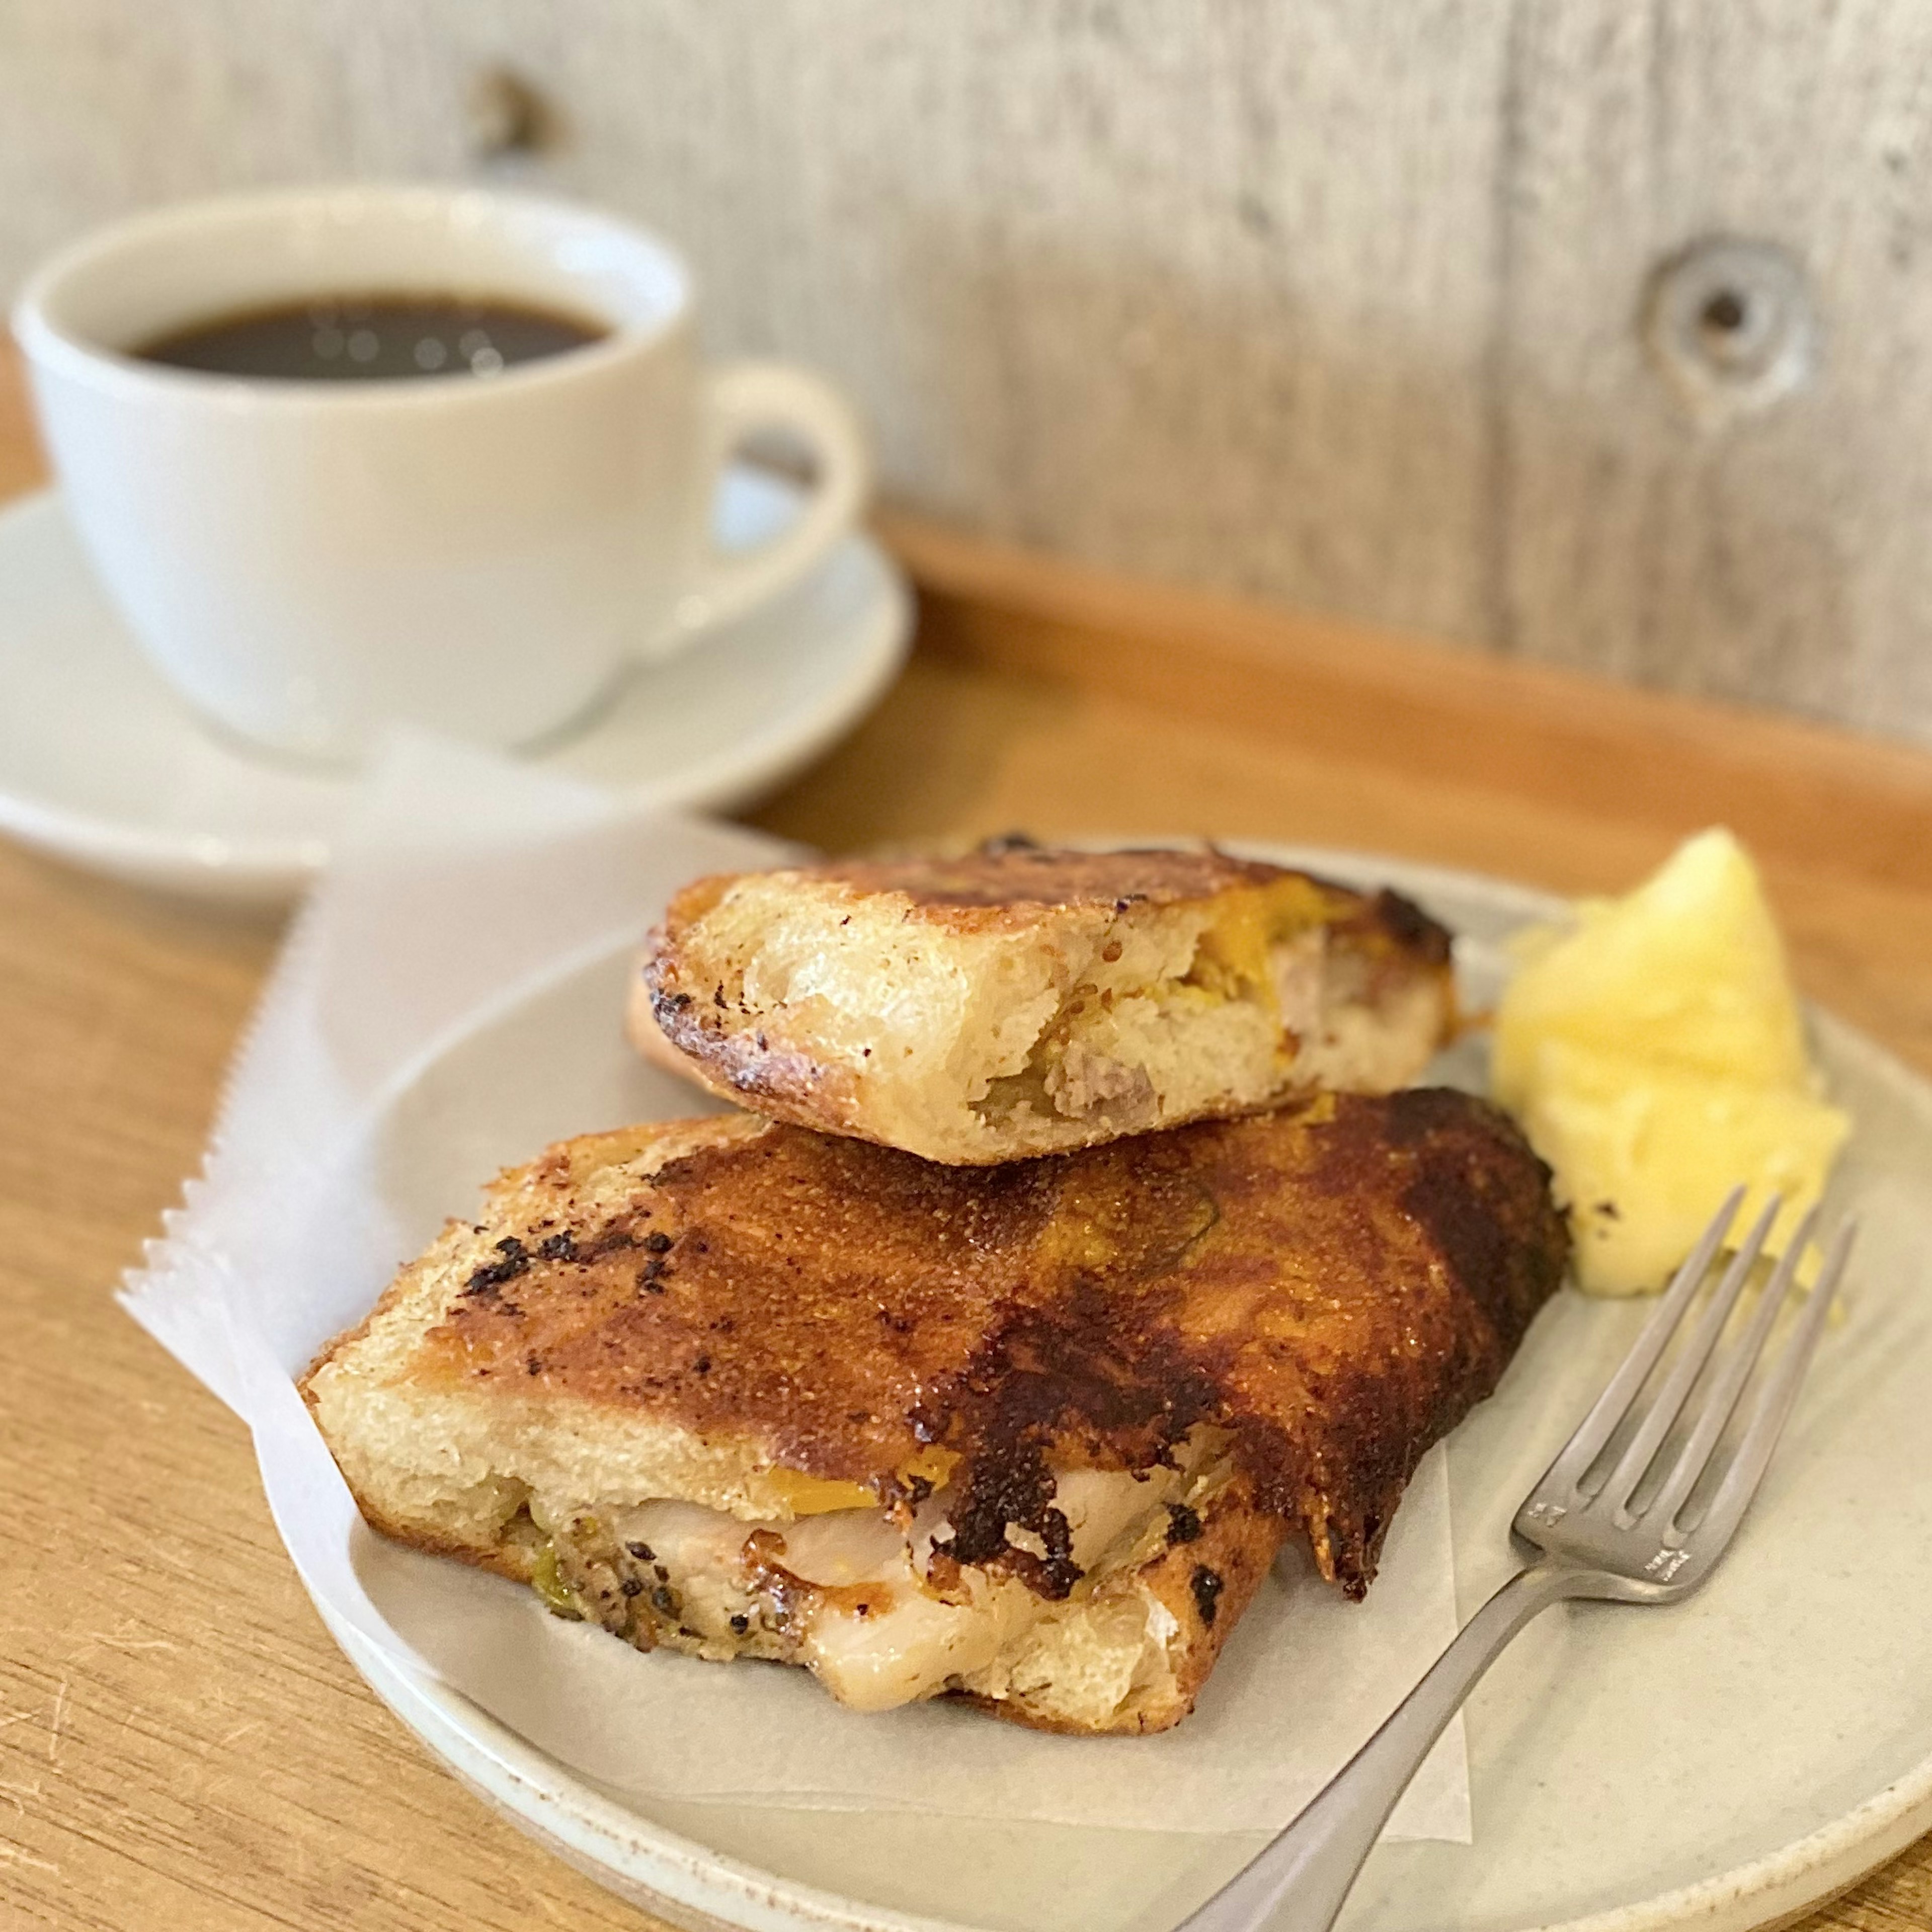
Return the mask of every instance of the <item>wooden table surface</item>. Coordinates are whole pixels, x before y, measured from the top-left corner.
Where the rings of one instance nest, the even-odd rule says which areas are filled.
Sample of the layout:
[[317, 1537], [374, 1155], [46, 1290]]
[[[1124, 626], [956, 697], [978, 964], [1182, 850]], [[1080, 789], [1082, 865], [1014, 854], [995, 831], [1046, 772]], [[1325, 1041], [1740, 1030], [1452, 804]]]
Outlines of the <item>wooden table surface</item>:
[[[115, 1310], [110, 1292], [196, 1163], [224, 1068], [278, 940], [277, 922], [146, 896], [0, 844], [0, 1449], [15, 1513], [0, 1579], [0, 1924], [152, 1932], [230, 1932], [230, 1928], [634, 1928], [646, 1922], [487, 1814], [379, 1706], [326, 1636], [280, 1548], [262, 1502], [245, 1430]], [[1806, 988], [1932, 1070], [1932, 757], [1814, 730], [1085, 575], [884, 520], [926, 592], [919, 648], [904, 676], [850, 741], [755, 814], [758, 823], [836, 850], [904, 836], [1001, 830], [1208, 832], [1327, 842], [1465, 865], [1569, 890], [1624, 886], [1699, 825], [1729, 821], [1763, 858]], [[1932, 1926], [1932, 1839], [1804, 1923], [1814, 1932], [1900, 1932]], [[40, 478], [13, 368], [0, 352], [0, 496]]]

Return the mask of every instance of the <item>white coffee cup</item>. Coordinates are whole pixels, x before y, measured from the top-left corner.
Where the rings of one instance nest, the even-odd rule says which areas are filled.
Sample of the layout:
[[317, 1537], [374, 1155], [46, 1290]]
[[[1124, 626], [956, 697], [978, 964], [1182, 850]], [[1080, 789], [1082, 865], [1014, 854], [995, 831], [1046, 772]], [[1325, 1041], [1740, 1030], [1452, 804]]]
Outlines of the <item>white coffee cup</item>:
[[[241, 196], [146, 214], [98, 232], [58, 255], [32, 279], [14, 311], [42, 428], [75, 527], [133, 632], [170, 682], [207, 717], [257, 744], [297, 756], [352, 761], [393, 721], [498, 746], [538, 741], [590, 716], [633, 663], [678, 649], [806, 576], [861, 514], [868, 478], [864, 441], [845, 405], [824, 382], [788, 364], [701, 362], [695, 345], [692, 280], [677, 255], [648, 233], [597, 212], [524, 195], [427, 188], [360, 186]], [[557, 309], [608, 328], [601, 340], [481, 376], [334, 382], [211, 375], [140, 359], [131, 352], [165, 334], [251, 308], [365, 294], [480, 296]], [[794, 524], [762, 548], [724, 555], [711, 542], [711, 506], [722, 465], [750, 436], [774, 430], [806, 445], [817, 480]]]

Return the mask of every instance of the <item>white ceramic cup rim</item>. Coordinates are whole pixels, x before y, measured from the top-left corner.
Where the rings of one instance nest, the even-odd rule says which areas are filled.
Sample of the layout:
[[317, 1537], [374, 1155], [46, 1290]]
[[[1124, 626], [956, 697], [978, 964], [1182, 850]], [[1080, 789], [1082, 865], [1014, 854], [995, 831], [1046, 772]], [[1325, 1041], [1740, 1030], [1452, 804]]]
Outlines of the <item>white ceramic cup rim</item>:
[[[560, 199], [490, 188], [375, 183], [252, 191], [208, 198], [133, 214], [95, 230], [56, 252], [27, 281], [11, 316], [16, 338], [30, 361], [92, 386], [177, 406], [244, 403], [250, 409], [292, 413], [370, 409], [487, 407], [489, 396], [568, 381], [656, 346], [676, 333], [692, 314], [693, 281], [683, 257], [653, 235], [616, 218]], [[480, 270], [476, 291], [511, 300], [556, 301], [601, 323], [608, 332], [595, 341], [507, 367], [485, 380], [458, 378], [334, 382], [221, 374], [143, 361], [110, 328], [82, 327], [70, 312], [93, 277], [105, 283], [171, 242], [242, 242], [251, 235], [282, 236], [304, 222], [334, 227], [333, 249], [318, 262], [314, 294], [353, 292], [355, 230], [377, 220], [446, 231], [509, 222], [526, 231], [504, 252], [536, 254], [538, 238], [593, 243], [610, 266], [624, 262], [639, 296], [636, 308], [622, 314], [575, 278], [569, 298], [497, 284]], [[190, 304], [161, 328], [134, 331], [136, 341], [247, 305], [242, 302]], [[448, 276], [411, 280], [383, 271], [380, 292], [451, 292]], [[276, 279], [265, 273], [263, 302], [302, 299], [266, 286]]]

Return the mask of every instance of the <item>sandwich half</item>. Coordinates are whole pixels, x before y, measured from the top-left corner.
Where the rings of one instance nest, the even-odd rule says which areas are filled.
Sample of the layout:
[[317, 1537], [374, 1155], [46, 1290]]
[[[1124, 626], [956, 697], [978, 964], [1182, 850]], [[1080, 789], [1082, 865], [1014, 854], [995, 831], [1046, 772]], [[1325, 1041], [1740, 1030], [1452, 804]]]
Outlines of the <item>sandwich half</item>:
[[950, 1164], [995, 1163], [1265, 1107], [1315, 1088], [1386, 1093], [1414, 1080], [1449, 1033], [1454, 1014], [1449, 934], [1408, 901], [1388, 891], [1366, 896], [1309, 875], [1206, 850], [1084, 853], [1007, 840], [962, 856], [848, 863], [703, 878], [680, 892], [647, 944], [630, 1000], [629, 1034], [647, 1057], [773, 1119], [874, 1141]]
[[1463, 1094], [1422, 1088], [1384, 1097], [1324, 1096], [1276, 1112], [995, 1168], [946, 1168], [865, 1142], [735, 1116], [656, 1124], [566, 1142], [496, 1181], [480, 1221], [453, 1223], [304, 1378], [304, 1394], [368, 1522], [392, 1538], [529, 1582], [556, 1613], [596, 1622], [638, 1647], [803, 1664], [843, 1703], [872, 1711], [947, 1694], [1035, 1727], [1086, 1733], [1162, 1730], [1186, 1714], [1284, 1537], [1304, 1538], [1323, 1576], [1358, 1597], [1416, 1462], [1495, 1382], [1563, 1270], [1568, 1240], [1543, 1168], [1503, 1114]]

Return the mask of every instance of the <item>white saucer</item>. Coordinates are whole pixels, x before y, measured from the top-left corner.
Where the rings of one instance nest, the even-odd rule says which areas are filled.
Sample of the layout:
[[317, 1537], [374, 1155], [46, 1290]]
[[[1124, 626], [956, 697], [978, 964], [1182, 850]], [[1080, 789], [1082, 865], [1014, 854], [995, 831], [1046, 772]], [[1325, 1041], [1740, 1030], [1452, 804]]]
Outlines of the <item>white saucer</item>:
[[[294, 896], [327, 861], [332, 836], [351, 802], [353, 779], [254, 758], [207, 730], [159, 679], [98, 587], [56, 493], [48, 490], [0, 511], [0, 830], [57, 856], [142, 885], [230, 900], [274, 902]], [[539, 765], [665, 807], [730, 809], [762, 795], [824, 751], [877, 700], [902, 663], [911, 628], [912, 598], [898, 569], [866, 535], [855, 532], [805, 585], [668, 663], [639, 670], [608, 710], [580, 734], [536, 758]], [[741, 467], [728, 472], [718, 500], [718, 541], [728, 549], [756, 542], [788, 520], [796, 493], [764, 472]]]

